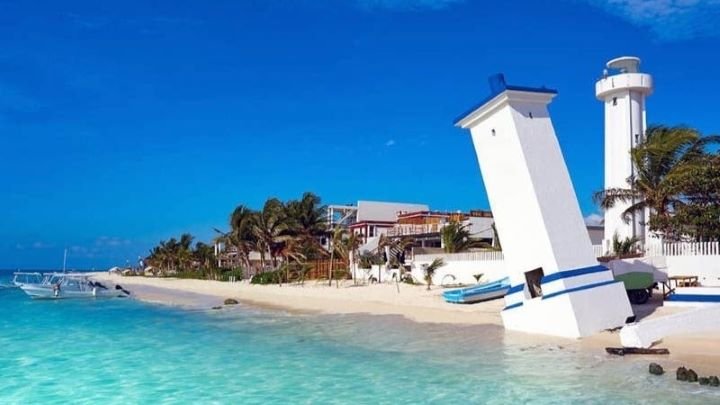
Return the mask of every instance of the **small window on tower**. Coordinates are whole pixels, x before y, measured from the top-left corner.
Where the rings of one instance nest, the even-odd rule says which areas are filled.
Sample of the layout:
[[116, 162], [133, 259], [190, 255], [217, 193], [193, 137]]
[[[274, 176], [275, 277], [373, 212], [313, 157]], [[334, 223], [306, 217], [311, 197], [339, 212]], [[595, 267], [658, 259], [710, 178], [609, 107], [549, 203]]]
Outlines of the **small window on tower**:
[[616, 106], [617, 104], [617, 97], [613, 97], [613, 106]]

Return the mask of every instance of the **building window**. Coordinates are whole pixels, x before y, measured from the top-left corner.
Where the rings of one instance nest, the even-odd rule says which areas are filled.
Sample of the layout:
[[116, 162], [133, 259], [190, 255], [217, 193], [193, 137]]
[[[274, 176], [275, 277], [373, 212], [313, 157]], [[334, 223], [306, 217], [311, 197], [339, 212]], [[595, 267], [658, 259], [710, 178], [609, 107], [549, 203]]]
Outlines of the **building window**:
[[615, 106], [617, 105], [617, 97], [613, 97], [612, 102], [614, 107]]

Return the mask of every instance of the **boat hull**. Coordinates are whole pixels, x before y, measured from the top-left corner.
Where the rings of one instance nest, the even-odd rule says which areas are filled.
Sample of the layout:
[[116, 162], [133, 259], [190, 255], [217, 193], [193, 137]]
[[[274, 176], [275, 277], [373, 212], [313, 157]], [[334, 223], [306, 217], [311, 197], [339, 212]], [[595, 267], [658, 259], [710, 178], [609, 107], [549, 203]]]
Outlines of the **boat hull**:
[[495, 299], [504, 297], [507, 293], [510, 287], [509, 281], [507, 278], [494, 282], [462, 289], [451, 290], [443, 293], [444, 300], [449, 303], [468, 304]]
[[113, 290], [98, 288], [83, 291], [63, 290], [57, 290], [50, 286], [26, 285], [19, 287], [30, 297], [34, 299], [61, 299], [84, 298], [110, 298], [127, 296], [122, 291], [118, 290]]

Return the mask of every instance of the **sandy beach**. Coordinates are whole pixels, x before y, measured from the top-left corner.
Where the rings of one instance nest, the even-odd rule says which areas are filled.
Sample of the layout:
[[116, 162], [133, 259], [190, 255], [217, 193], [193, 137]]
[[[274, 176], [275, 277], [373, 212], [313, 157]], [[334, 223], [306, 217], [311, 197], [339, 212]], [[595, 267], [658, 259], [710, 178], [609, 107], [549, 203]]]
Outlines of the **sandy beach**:
[[[339, 314], [399, 315], [418, 323], [440, 323], [452, 325], [502, 325], [500, 314], [505, 302], [500, 299], [472, 305], [455, 305], [444, 302], [441, 297], [442, 289], [435, 287], [427, 292], [426, 287], [403, 284], [380, 284], [356, 286], [351, 281], [330, 287], [324, 282], [309, 281], [302, 285], [252, 285], [245, 282], [230, 283], [200, 280], [161, 278], [127, 277], [97, 273], [95, 278], [119, 284], [131, 291], [136, 299], [159, 304], [209, 308], [222, 305], [225, 298], [233, 298], [247, 304], [290, 311]], [[668, 337], [656, 346], [670, 349], [670, 356], [642, 356], [647, 362], [656, 361], [668, 367], [684, 365], [706, 374], [720, 374], [720, 333]], [[594, 351], [604, 355], [604, 347], [621, 345], [618, 332], [604, 332], [589, 338], [575, 340], [507, 332], [509, 340], [532, 344], [559, 344], [563, 347]], [[658, 306], [659, 297], [654, 297], [650, 304], [634, 307], [636, 314], [643, 319], [652, 319], [688, 309], [673, 308]]]

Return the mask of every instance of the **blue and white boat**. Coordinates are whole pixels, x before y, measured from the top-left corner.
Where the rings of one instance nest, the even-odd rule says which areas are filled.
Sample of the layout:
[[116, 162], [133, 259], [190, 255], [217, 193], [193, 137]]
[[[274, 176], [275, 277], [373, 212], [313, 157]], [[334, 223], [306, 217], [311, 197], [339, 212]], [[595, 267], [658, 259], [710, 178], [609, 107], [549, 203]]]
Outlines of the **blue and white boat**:
[[443, 297], [447, 303], [474, 303], [504, 297], [510, 288], [510, 283], [509, 278], [505, 277], [505, 278], [491, 282], [486, 283], [466, 288], [451, 290], [443, 293]]

